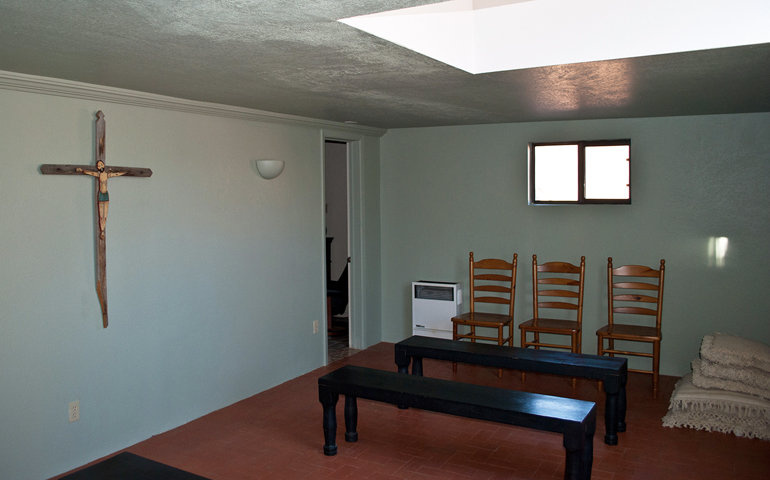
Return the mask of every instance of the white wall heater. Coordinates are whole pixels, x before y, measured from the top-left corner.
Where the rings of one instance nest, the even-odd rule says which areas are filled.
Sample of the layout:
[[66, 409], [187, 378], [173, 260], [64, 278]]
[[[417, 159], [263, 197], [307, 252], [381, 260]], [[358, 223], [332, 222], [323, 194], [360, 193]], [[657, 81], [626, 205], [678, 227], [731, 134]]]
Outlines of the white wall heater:
[[452, 318], [462, 313], [462, 294], [461, 283], [420, 281], [412, 283], [412, 313], [413, 335], [452, 339]]

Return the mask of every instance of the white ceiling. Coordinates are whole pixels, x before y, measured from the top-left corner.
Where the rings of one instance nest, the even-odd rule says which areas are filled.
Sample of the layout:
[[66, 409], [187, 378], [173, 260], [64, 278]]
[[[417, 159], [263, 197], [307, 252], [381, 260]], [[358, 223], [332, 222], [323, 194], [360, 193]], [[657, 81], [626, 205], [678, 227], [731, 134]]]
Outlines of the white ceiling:
[[770, 111], [770, 43], [673, 54], [658, 55], [472, 75], [336, 21], [343, 18], [434, 3], [429, 0], [306, 0], [293, 2], [246, 0], [76, 0], [49, 2], [31, 0], [0, 0], [0, 70], [64, 79], [184, 98], [340, 122], [352, 120], [364, 125], [387, 128], [557, 120], [712, 114]]

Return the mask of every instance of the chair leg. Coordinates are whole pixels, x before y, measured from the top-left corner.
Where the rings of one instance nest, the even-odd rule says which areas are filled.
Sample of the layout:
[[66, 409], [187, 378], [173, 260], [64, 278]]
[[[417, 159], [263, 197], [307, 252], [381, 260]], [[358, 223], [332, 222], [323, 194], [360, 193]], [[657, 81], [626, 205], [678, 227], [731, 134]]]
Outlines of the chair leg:
[[[604, 340], [602, 335], [598, 333], [597, 334], [598, 339], [597, 344], [597, 355], [599, 356], [603, 356], [604, 352], [603, 351], [603, 342]], [[598, 390], [601, 391], [603, 390], [603, 381], [599, 379], [598, 384]]]
[[[572, 352], [575, 353], [580, 353], [581, 348], [577, 334], [577, 332], [573, 332], [571, 336], [572, 348]], [[572, 388], [575, 389], [576, 387], [576, 377], [572, 377]]]
[[[453, 340], [456, 341], [458, 340], [458, 324], [455, 322], [453, 322]], [[457, 362], [453, 362], [453, 373], [457, 373]]]
[[659, 369], [660, 347], [660, 343], [656, 340], [653, 344], [653, 366], [652, 370], [653, 374], [653, 398], [657, 398], [658, 385], [659, 377]]
[[498, 329], [498, 345], [504, 345], [503, 332], [503, 326], [499, 326]]
[[[521, 330], [521, 346], [522, 348], [526, 348], [526, 330], [522, 329]], [[526, 373], [522, 370], [521, 375], [522, 382], [523, 384], [526, 380]]]
[[[503, 337], [503, 326], [499, 326], [498, 329], [498, 345], [502, 346], [503, 344], [504, 346]], [[502, 379], [502, 368], [498, 368], [498, 378]]]

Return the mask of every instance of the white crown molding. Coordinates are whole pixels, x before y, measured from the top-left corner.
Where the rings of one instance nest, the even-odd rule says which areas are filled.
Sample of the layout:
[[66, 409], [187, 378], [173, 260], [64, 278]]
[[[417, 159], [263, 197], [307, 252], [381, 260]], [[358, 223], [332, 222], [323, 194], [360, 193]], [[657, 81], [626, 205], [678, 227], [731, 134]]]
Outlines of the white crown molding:
[[196, 101], [136, 91], [53, 78], [4, 71], [0, 70], [0, 89], [10, 90], [81, 99], [103, 101], [112, 103], [192, 113], [245, 120], [317, 128], [332, 128], [336, 130], [370, 136], [381, 137], [388, 131], [384, 129], [322, 120], [213, 103]]

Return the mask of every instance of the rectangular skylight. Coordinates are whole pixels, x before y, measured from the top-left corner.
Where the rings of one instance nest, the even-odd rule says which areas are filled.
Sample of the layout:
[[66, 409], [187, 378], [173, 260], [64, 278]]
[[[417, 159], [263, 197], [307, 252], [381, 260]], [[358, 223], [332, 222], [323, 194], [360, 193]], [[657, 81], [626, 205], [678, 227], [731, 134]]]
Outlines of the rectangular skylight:
[[770, 42], [770, 0], [453, 0], [446, 2], [342, 19], [341, 22], [473, 74], [566, 64], [626, 58], [765, 43]]

